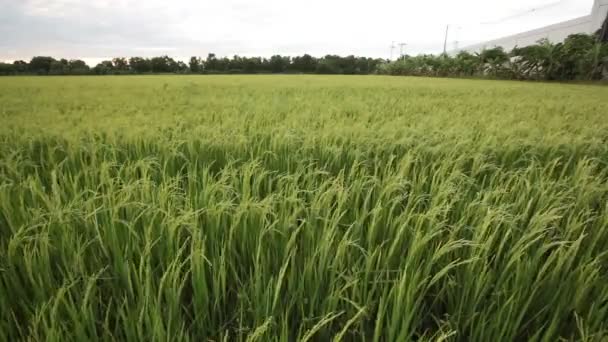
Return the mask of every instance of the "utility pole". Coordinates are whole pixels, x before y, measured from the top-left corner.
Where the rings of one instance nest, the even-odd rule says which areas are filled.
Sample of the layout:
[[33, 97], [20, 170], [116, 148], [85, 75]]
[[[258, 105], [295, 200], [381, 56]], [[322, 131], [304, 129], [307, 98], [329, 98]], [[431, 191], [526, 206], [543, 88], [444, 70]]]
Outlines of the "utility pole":
[[443, 52], [443, 54], [446, 54], [447, 52], [447, 44], [449, 29], [449, 23], [446, 27], [444, 43]]
[[404, 47], [408, 44], [404, 43], [399, 43], [400, 49], [400, 58], [404, 56]]
[[390, 60], [394, 59], [393, 58], [393, 52], [396, 46], [395, 45], [395, 41], [392, 41], [390, 47]]

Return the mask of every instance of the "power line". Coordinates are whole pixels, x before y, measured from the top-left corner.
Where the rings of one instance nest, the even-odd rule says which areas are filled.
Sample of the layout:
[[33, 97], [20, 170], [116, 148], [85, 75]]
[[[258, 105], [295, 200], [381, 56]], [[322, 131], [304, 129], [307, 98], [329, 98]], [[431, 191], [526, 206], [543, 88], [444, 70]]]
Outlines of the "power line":
[[514, 19], [537, 11], [542, 10], [549, 8], [554, 7], [564, 2], [566, 0], [560, 0], [555, 2], [554, 2], [538, 7], [537, 7], [530, 9], [511, 15], [491, 21], [486, 22], [482, 22], [479, 24], [485, 25], [489, 25], [498, 24], [508, 20]]
[[480, 22], [476, 24], [473, 23], [469, 25], [495, 25], [500, 24], [506, 21], [512, 20], [532, 13], [536, 13], [543, 10], [559, 6], [566, 2], [571, 0], [560, 0], [542, 5], [532, 8], [524, 10], [514, 14], [510, 15], [497, 19], [488, 21]]

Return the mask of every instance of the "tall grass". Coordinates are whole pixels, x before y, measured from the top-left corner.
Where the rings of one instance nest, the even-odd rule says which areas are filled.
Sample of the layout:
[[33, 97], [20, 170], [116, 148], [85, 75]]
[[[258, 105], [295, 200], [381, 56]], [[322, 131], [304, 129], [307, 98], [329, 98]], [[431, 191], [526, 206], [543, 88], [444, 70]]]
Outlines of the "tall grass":
[[262, 77], [3, 78], [0, 82], [0, 299], [0, 340], [70, 340], [357, 341], [508, 341], [605, 340], [608, 336], [608, 111], [608, 89], [597, 87], [374, 77], [291, 77]]

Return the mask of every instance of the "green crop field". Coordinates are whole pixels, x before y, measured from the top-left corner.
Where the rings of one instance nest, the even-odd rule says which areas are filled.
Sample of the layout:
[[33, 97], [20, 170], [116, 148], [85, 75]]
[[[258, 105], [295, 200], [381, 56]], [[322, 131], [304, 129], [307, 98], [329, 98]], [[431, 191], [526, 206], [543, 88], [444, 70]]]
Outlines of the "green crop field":
[[0, 77], [0, 341], [169, 341], [332, 341], [511, 341], [606, 340], [608, 336], [608, 87], [536, 83], [367, 76], [301, 76]]

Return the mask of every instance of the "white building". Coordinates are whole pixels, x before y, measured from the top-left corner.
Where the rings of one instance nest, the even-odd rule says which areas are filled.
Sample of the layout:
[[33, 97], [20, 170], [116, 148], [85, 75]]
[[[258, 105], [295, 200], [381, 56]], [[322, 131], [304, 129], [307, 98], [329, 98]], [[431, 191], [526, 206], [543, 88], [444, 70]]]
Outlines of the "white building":
[[509, 51], [515, 47], [522, 47], [535, 44], [540, 40], [545, 38], [554, 43], [562, 42], [567, 37], [572, 34], [581, 33], [593, 34], [600, 29], [608, 13], [608, 0], [595, 0], [590, 14], [586, 16], [581, 17], [555, 24], [513, 35], [465, 47], [457, 51], [479, 52], [483, 50], [502, 46], [505, 50]]

